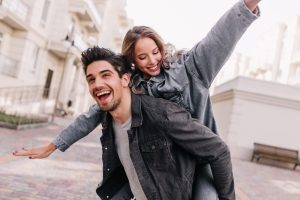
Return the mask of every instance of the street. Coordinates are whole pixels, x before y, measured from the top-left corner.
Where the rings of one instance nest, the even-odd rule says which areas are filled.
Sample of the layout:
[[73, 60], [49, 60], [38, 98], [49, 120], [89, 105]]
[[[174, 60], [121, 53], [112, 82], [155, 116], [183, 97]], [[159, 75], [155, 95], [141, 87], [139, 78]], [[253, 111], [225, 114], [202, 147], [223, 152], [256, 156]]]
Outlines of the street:
[[11, 155], [12, 151], [18, 148], [37, 146], [46, 144], [52, 140], [56, 135], [66, 124], [70, 123], [70, 120], [64, 119], [56, 119], [56, 124], [51, 125], [39, 128], [29, 129], [17, 131], [8, 129], [0, 128], [0, 144], [1, 148], [0, 159], [0, 200], [7, 200], [19, 199], [30, 200], [46, 200], [53, 199], [60, 200], [89, 199], [99, 199], [95, 192], [95, 189], [100, 180], [101, 173], [100, 160], [101, 151], [99, 137], [101, 132], [98, 128], [88, 136], [84, 138], [72, 146], [65, 152], [55, 151], [51, 156], [46, 159], [30, 159], [23, 157], [16, 157]]
[[[8, 129], [0, 128], [0, 187], [0, 200], [68, 200], [94, 200], [99, 199], [95, 192], [95, 188], [101, 179], [101, 150], [99, 138], [102, 130], [98, 128], [90, 134], [72, 146], [65, 152], [56, 151], [49, 157], [45, 159], [37, 159], [33, 160], [23, 157], [17, 157], [10, 155], [17, 148], [37, 146], [46, 144], [52, 140], [65, 126], [71, 122], [71, 119], [60, 118], [56, 118], [55, 123], [48, 126], [37, 128], [21, 130], [17, 131]], [[238, 200], [300, 200], [300, 166], [294, 171], [288, 168], [282, 168], [235, 159], [233, 159], [233, 168], [235, 180], [236, 194]]]

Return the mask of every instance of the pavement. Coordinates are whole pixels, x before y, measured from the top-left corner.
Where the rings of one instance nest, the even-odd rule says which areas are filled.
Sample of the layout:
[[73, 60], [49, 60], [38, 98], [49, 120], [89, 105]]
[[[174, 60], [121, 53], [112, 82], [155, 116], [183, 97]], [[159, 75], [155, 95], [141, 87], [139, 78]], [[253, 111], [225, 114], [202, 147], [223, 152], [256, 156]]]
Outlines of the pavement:
[[[100, 128], [98, 128], [90, 134], [72, 146], [65, 152], [56, 151], [49, 157], [45, 159], [29, 159], [25, 157], [17, 157], [10, 155], [14, 150], [20, 148], [44, 145], [51, 141], [65, 126], [71, 122], [72, 118], [56, 118], [54, 124], [38, 128], [19, 130], [15, 130], [0, 128], [0, 200], [48, 200], [52, 199], [61, 200], [92, 200], [99, 199], [95, 192], [96, 187], [101, 179], [101, 148], [99, 140], [101, 132]], [[300, 166], [294, 171], [289, 168], [281, 168], [263, 164], [250, 162], [243, 160], [233, 159], [233, 168], [235, 180], [237, 199], [240, 200], [300, 200]]]

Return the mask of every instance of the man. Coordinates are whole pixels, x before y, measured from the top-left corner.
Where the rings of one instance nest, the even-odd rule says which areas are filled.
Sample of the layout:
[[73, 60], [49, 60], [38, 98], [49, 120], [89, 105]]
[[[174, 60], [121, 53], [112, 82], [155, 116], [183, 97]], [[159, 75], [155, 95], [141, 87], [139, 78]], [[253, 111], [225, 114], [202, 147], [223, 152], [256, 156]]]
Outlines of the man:
[[94, 47], [88, 49], [82, 53], [82, 60], [90, 94], [105, 113], [102, 125], [103, 133], [101, 140], [103, 151], [103, 181], [96, 190], [101, 199], [129, 199], [133, 196], [138, 200], [161, 200], [180, 200], [191, 199], [195, 167], [197, 163], [210, 163], [214, 177], [219, 199], [235, 199], [233, 177], [229, 150], [224, 142], [207, 128], [192, 118], [188, 112], [174, 103], [165, 100], [142, 95], [132, 94], [129, 87], [130, 77], [130, 69], [123, 58], [104, 48]]

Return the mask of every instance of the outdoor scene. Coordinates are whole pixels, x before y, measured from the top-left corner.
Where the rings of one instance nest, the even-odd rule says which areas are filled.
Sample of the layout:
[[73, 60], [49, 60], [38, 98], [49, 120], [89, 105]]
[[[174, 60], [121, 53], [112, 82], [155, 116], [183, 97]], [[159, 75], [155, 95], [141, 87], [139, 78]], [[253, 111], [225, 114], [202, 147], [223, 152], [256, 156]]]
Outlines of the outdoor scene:
[[[202, 57], [212, 59], [208, 63], [218, 62], [224, 48], [227, 56], [221, 64], [211, 83], [206, 87], [209, 92], [212, 110], [216, 123], [216, 129], [221, 138], [227, 145], [230, 151], [235, 188], [235, 195], [237, 200], [300, 200], [300, 137], [299, 133], [300, 127], [300, 4], [297, 0], [275, 1], [261, 0], [253, 11], [245, 5], [246, 0], [230, 0], [218, 1], [188, 0], [184, 1], [174, 0], [65, 0], [61, 1], [47, 0], [0, 0], [0, 169], [0, 199], [99, 199], [95, 189], [102, 183], [104, 170], [102, 156], [104, 147], [101, 145], [102, 127], [100, 123], [92, 132], [73, 144], [61, 140], [67, 146], [64, 152], [58, 149], [44, 154], [42, 159], [29, 159], [30, 156], [14, 156], [13, 152], [49, 144], [81, 114], [89, 111], [96, 102], [89, 92], [89, 87], [81, 59], [81, 53], [87, 49], [97, 45], [121, 54], [123, 41], [128, 30], [136, 26], [147, 26], [153, 28], [174, 51], [188, 52], [201, 41], [211, 34], [210, 30], [227, 11], [236, 15], [241, 19], [240, 24], [248, 24], [240, 38], [229, 37], [218, 42], [221, 48], [208, 50], [209, 54]], [[236, 28], [223, 26], [219, 33], [225, 35]], [[232, 39], [238, 43], [231, 48], [225, 49]], [[79, 131], [88, 132], [83, 125]], [[198, 62], [206, 63], [205, 59]]]

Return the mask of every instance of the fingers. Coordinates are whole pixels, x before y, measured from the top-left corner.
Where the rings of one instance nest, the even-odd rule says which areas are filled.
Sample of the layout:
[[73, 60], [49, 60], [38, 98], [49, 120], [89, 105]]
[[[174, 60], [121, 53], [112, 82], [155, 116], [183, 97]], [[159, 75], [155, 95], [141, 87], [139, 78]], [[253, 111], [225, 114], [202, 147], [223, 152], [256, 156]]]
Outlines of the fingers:
[[48, 157], [48, 155], [42, 154], [35, 154], [30, 156], [29, 155], [29, 159], [40, 159]]
[[42, 151], [42, 153], [37, 150], [39, 149], [33, 148], [29, 149], [23, 148], [22, 149], [16, 150], [13, 152], [14, 157], [15, 156], [27, 156], [31, 159], [38, 158], [43, 158], [48, 156], [44, 156]]
[[50, 143], [50, 144], [44, 146], [29, 148], [30, 149], [22, 148], [17, 150], [13, 152], [13, 155], [16, 156], [27, 156], [31, 159], [41, 158], [45, 158], [49, 156], [51, 154], [56, 150], [56, 146], [54, 144]]
[[15, 150], [13, 153], [13, 155], [18, 156], [31, 156], [33, 154], [31, 150], [29, 149], [22, 148], [22, 149]]

